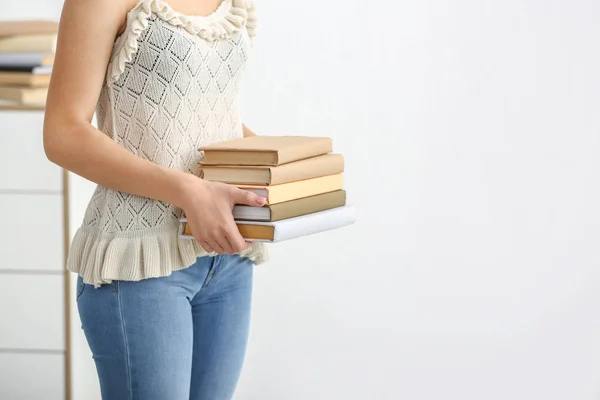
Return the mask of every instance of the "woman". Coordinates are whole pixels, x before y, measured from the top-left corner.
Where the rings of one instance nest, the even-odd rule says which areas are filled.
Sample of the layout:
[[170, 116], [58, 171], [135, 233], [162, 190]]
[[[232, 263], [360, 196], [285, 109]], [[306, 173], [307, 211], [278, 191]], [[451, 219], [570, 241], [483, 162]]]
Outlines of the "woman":
[[[262, 207], [265, 199], [231, 186], [199, 179], [200, 146], [254, 134], [240, 122], [237, 103], [242, 74], [256, 31], [256, 14], [252, 0], [90, 0], [86, 1], [66, 0], [62, 14], [53, 75], [48, 94], [44, 132], [45, 152], [51, 161], [98, 184], [79, 230], [75, 233], [68, 261], [68, 270], [78, 273], [77, 302], [83, 328], [96, 363], [103, 399], [217, 400], [231, 399], [243, 364], [249, 325], [253, 266], [267, 259], [263, 246], [245, 242], [237, 230], [231, 211], [235, 203]], [[180, 216], [186, 215], [197, 240], [179, 239]], [[98, 130], [90, 123], [96, 111]]]

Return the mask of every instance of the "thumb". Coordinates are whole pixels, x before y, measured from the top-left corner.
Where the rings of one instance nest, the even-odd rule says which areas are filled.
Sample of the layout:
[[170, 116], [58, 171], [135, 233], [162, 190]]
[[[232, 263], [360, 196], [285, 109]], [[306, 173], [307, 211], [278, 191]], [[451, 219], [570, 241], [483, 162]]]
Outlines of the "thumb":
[[254, 193], [246, 190], [238, 189], [240, 188], [235, 188], [233, 198], [235, 204], [239, 204], [251, 206], [256, 206], [260, 207], [264, 206], [266, 202], [265, 198]]

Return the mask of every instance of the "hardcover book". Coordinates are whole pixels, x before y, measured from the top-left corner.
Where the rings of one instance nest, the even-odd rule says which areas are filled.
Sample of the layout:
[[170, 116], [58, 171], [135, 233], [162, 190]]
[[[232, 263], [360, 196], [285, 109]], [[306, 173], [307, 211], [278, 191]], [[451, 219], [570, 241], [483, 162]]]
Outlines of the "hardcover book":
[[235, 185], [239, 188], [253, 192], [267, 199], [267, 204], [276, 204], [307, 197], [343, 189], [344, 180], [342, 174], [337, 174], [317, 178], [271, 186], [251, 185]]
[[275, 166], [330, 153], [332, 149], [332, 142], [331, 138], [296, 136], [252, 136], [207, 146], [199, 149], [204, 152], [204, 158], [201, 163], [205, 165], [248, 165]]
[[323, 176], [338, 174], [344, 172], [344, 159], [342, 155], [338, 154], [327, 154], [276, 166], [241, 166], [219, 165], [202, 165], [201, 168], [203, 178], [207, 180], [235, 184], [262, 185], [269, 186], [315, 178]]
[[277, 221], [322, 211], [333, 208], [344, 206], [346, 203], [346, 192], [342, 190], [332, 192], [308, 197], [277, 204], [260, 207], [256, 207], [241, 205], [236, 205], [233, 210], [233, 215], [236, 220]]

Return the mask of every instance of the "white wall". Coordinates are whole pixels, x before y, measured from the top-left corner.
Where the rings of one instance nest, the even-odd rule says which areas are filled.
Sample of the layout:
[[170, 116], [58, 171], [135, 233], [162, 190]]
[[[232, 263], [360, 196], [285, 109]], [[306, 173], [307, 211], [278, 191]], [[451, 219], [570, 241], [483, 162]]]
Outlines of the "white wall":
[[[347, 157], [347, 190], [359, 213], [359, 222], [353, 227], [271, 247], [272, 262], [257, 269], [253, 325], [248, 358], [236, 400], [371, 400], [504, 399], [591, 400], [600, 396], [600, 280], [598, 248], [600, 237], [600, 162], [596, 155], [600, 150], [600, 59], [598, 48], [600, 3], [593, 0], [498, 0], [338, 2], [307, 0], [301, 3], [257, 0], [260, 10], [260, 36], [246, 82], [244, 115], [247, 124], [261, 134], [332, 135], [335, 148]], [[76, 400], [98, 399], [93, 365], [81, 336], [75, 337], [80, 353], [74, 363]], [[76, 178], [72, 183], [76, 227], [93, 186]], [[0, 9], [25, 13], [35, 9], [28, 2], [2, 1]]]
[[31, 1], [5, 0], [0, 0], [0, 11], [1, 9], [0, 19], [4, 20], [25, 19], [44, 19], [48, 18], [53, 19], [57, 19], [59, 16], [63, 2], [58, 0], [35, 0]]
[[600, 238], [600, 136], [600, 59], [598, 49], [600, 3], [592, 0], [556, 1], [477, 0], [363, 1], [328, 2], [308, 0], [301, 3], [262, 1], [259, 47], [248, 81], [246, 119], [259, 133], [332, 135], [336, 148], [348, 157], [348, 188], [360, 212], [360, 222], [353, 228], [274, 247], [272, 264], [258, 269], [251, 348], [238, 399], [298, 400], [313, 399], [379, 400], [496, 399], [590, 400], [600, 397], [600, 281], [598, 245]]

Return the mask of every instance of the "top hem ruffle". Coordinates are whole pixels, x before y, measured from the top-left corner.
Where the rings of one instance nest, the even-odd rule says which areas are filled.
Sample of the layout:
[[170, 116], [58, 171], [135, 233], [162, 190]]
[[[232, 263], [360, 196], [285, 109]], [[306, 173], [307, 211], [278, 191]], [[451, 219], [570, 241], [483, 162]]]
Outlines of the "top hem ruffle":
[[[194, 264], [199, 256], [214, 256], [218, 254], [205, 251], [195, 239], [180, 238], [181, 225], [177, 224], [172, 226], [161, 226], [141, 231], [113, 233], [109, 234], [85, 227], [80, 227], [75, 234], [72, 243], [67, 262], [67, 269], [80, 275], [85, 283], [98, 287], [102, 284], [109, 284], [114, 280], [137, 281], [143, 279], [161, 277], [170, 275], [174, 271], [184, 269]], [[260, 264], [268, 260], [265, 243], [255, 243], [249, 248], [238, 255], [251, 259], [256, 264]]]

